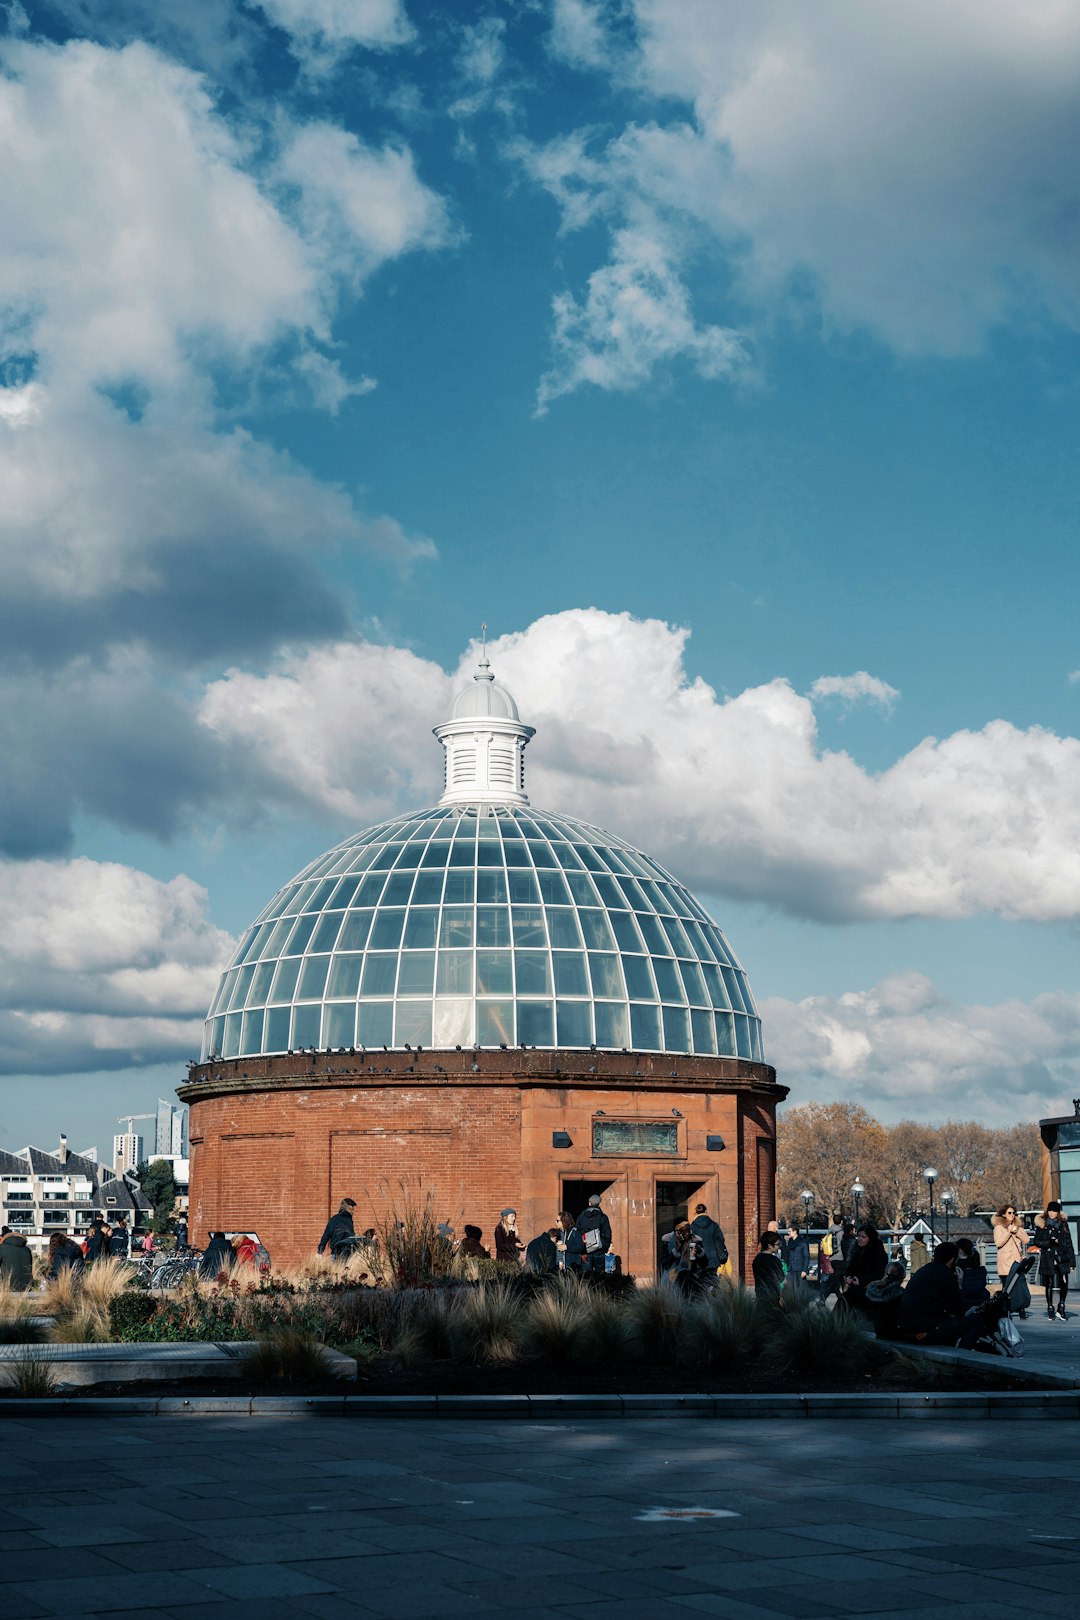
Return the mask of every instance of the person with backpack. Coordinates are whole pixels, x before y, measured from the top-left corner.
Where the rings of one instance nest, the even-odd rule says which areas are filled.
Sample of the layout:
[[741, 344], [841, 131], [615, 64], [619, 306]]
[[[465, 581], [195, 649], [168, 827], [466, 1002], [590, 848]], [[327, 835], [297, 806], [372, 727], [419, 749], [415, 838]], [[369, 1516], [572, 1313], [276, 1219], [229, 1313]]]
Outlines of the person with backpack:
[[594, 1274], [599, 1276], [606, 1271], [606, 1256], [612, 1245], [612, 1231], [609, 1218], [600, 1206], [601, 1202], [600, 1195], [594, 1194], [589, 1197], [588, 1206], [578, 1219], [577, 1226], [583, 1240], [585, 1267]]
[[704, 1281], [713, 1283], [719, 1270], [726, 1263], [729, 1257], [723, 1231], [718, 1222], [710, 1216], [704, 1204], [697, 1204], [695, 1214], [690, 1224], [690, 1231], [700, 1244], [704, 1258]]

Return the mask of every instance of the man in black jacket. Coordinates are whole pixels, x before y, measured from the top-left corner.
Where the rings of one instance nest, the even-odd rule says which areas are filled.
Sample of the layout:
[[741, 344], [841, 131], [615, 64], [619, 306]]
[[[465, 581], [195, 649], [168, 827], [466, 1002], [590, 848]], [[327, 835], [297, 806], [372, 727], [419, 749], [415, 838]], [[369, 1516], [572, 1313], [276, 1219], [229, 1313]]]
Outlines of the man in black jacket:
[[606, 1255], [612, 1244], [612, 1232], [609, 1218], [600, 1206], [600, 1195], [594, 1194], [589, 1197], [589, 1206], [578, 1219], [577, 1226], [584, 1243], [584, 1257], [586, 1268], [596, 1274], [603, 1274], [606, 1269]]
[[690, 1230], [700, 1243], [705, 1262], [706, 1281], [714, 1282], [718, 1269], [728, 1261], [728, 1252], [723, 1232], [718, 1222], [710, 1217], [704, 1204], [697, 1204], [695, 1211], [695, 1216], [690, 1225]]
[[347, 1197], [342, 1200], [338, 1211], [328, 1222], [318, 1245], [317, 1252], [321, 1255], [329, 1246], [331, 1257], [336, 1260], [348, 1258], [353, 1250], [355, 1233], [352, 1211], [356, 1206], [355, 1200]]
[[984, 1327], [979, 1317], [965, 1317], [959, 1282], [956, 1275], [957, 1247], [953, 1242], [942, 1242], [935, 1249], [931, 1262], [912, 1275], [904, 1291], [900, 1306], [899, 1325], [901, 1337], [911, 1342], [929, 1345], [959, 1346], [966, 1349], [973, 1348]]
[[525, 1267], [538, 1275], [551, 1275], [557, 1271], [558, 1252], [557, 1243], [562, 1234], [559, 1228], [555, 1227], [537, 1236], [527, 1245], [525, 1253]]

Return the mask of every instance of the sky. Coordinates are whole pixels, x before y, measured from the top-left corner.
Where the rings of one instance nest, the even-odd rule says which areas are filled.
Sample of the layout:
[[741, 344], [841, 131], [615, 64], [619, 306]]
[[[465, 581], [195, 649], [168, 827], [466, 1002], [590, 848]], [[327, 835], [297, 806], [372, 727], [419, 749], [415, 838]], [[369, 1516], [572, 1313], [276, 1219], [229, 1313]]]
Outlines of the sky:
[[438, 797], [442, 754], [431, 737], [488, 624], [491, 663], [537, 731], [527, 761], [532, 803], [610, 826], [688, 881], [728, 932], [760, 1001], [767, 1055], [795, 1102], [854, 1098], [884, 1119], [974, 1117], [996, 1125], [1070, 1109], [1080, 1081], [1080, 804], [1077, 421], [1080, 383], [1080, 10], [1059, 0], [911, 0], [904, 8], [782, 0], [185, 0], [0, 0], [0, 916], [0, 1144], [108, 1146], [118, 1115], [149, 1110], [182, 1079], [232, 941], [300, 866], [363, 825]]

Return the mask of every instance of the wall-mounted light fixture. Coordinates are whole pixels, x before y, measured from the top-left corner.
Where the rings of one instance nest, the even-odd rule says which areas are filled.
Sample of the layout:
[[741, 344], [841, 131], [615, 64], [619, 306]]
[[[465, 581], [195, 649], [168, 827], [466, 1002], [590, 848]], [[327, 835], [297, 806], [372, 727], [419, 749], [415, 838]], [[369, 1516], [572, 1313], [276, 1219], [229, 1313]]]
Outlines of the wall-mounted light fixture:
[[552, 1147], [556, 1149], [566, 1149], [572, 1147], [573, 1143], [569, 1132], [562, 1130], [554, 1130], [552, 1133]]
[[718, 1134], [708, 1134], [706, 1137], [706, 1150], [710, 1152], [716, 1152], [723, 1151], [726, 1146], [724, 1138]]

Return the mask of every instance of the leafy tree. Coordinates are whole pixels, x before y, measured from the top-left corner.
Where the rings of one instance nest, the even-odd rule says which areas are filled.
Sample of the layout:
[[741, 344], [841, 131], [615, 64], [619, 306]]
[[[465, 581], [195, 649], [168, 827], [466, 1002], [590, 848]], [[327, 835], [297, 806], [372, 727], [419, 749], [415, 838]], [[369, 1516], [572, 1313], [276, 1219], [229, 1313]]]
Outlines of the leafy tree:
[[143, 1192], [153, 1208], [154, 1213], [152, 1229], [156, 1235], [167, 1231], [173, 1214], [176, 1198], [176, 1189], [172, 1167], [166, 1159], [155, 1159], [148, 1163], [144, 1162], [137, 1167], [136, 1174]]

